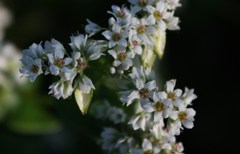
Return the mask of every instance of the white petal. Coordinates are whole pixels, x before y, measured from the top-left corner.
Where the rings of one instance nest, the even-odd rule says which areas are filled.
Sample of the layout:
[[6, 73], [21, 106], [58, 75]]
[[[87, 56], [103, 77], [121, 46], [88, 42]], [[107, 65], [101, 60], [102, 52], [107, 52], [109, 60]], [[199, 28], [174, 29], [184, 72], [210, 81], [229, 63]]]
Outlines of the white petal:
[[191, 121], [186, 120], [181, 123], [183, 124], [185, 128], [192, 129], [194, 126], [193, 122]]
[[109, 50], [108, 53], [112, 56], [113, 56], [114, 59], [117, 59], [117, 53], [113, 50]]
[[154, 90], [156, 87], [156, 82], [155, 81], [151, 81], [147, 83], [146, 83], [145, 87], [150, 91]]
[[102, 34], [106, 39], [110, 40], [112, 36], [112, 32], [108, 30], [106, 32], [105, 30]]
[[49, 69], [50, 69], [51, 74], [56, 75], [60, 74], [59, 73], [59, 68], [57, 66], [53, 65], [51, 65]]
[[136, 79], [136, 87], [139, 91], [140, 90], [144, 88], [144, 82], [140, 79]]

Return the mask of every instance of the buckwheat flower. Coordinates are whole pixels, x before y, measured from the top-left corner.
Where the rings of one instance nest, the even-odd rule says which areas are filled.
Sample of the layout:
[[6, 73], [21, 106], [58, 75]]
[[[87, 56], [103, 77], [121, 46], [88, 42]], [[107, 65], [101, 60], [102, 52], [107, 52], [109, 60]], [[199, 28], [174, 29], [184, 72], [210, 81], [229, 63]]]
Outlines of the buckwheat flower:
[[88, 23], [85, 27], [85, 31], [88, 35], [89, 33], [89, 36], [92, 36], [101, 31], [102, 29], [100, 26], [93, 22], [88, 19], [87, 18], [87, 23]]
[[149, 45], [153, 45], [153, 43], [150, 38], [151, 35], [155, 34], [156, 30], [152, 25], [148, 25], [147, 21], [144, 19], [139, 19], [141, 20], [136, 20], [133, 22], [132, 23], [132, 24], [134, 28], [133, 30], [135, 31], [131, 33], [135, 33], [138, 38], [145, 44]]
[[128, 46], [131, 51], [135, 54], [141, 55], [142, 54], [142, 50], [143, 50], [141, 46], [142, 45], [142, 41], [138, 38], [135, 32], [136, 31], [130, 31], [129, 36], [129, 46]]
[[129, 10], [125, 7], [124, 6], [120, 7], [115, 5], [112, 5], [112, 11], [108, 11], [108, 13], [113, 15], [116, 19], [118, 24], [126, 27], [129, 26], [132, 15], [131, 16], [130, 10]]
[[171, 81], [167, 81], [165, 86], [167, 95], [167, 98], [173, 101], [174, 101], [179, 98], [182, 94], [182, 90], [180, 89], [175, 89], [174, 91], [174, 88], [176, 84], [176, 80], [169, 80]]
[[137, 13], [142, 10], [146, 11], [144, 10], [146, 10], [146, 6], [152, 5], [154, 2], [154, 0], [128, 0], [133, 6], [131, 9], [131, 10], [133, 13]]
[[154, 146], [149, 140], [145, 138], [143, 141], [142, 145], [143, 151], [144, 149], [144, 154], [158, 154], [161, 150], [161, 148], [157, 146]]
[[[105, 42], [103, 41], [97, 41], [89, 39], [90, 38], [86, 35], [87, 36], [81, 35], [77, 35], [79, 36], [74, 36], [70, 37], [71, 41], [70, 45], [71, 47], [74, 52], [73, 56], [77, 56], [76, 57], [72, 57], [75, 61], [81, 58], [86, 60], [86, 62], [96, 60], [99, 59], [103, 54], [104, 56], [103, 51], [105, 44]], [[81, 63], [77, 63], [80, 65], [81, 65]], [[86, 64], [88, 63], [84, 63]]]
[[133, 59], [133, 53], [129, 51], [126, 51], [126, 48], [122, 46], [117, 47], [116, 49], [110, 50], [107, 52], [114, 58], [113, 65], [115, 67], [121, 67], [120, 69], [124, 70], [125, 71], [129, 69], [133, 64], [132, 57]]
[[140, 113], [136, 115], [133, 116], [128, 123], [128, 124], [132, 125], [133, 129], [135, 130], [142, 129], [144, 132], [146, 129], [147, 124], [151, 117], [151, 115], [147, 113], [141, 112], [143, 113]]
[[126, 121], [126, 115], [122, 109], [120, 108], [114, 107], [110, 107], [105, 114], [106, 114], [111, 121], [116, 124], [123, 123]]
[[140, 101], [141, 105], [143, 106], [149, 103], [150, 103], [149, 97], [150, 98], [151, 98], [153, 94], [157, 87], [156, 86], [156, 82], [154, 80], [146, 83], [146, 82], [140, 79], [136, 79], [134, 82], [135, 86], [136, 89], [135, 89], [131, 91], [127, 91], [124, 93], [122, 93], [121, 99], [124, 104], [126, 103], [127, 107], [128, 106], [134, 102], [135, 100]]
[[111, 31], [109, 30], [104, 31], [102, 34], [108, 41], [109, 39], [109, 44], [108, 42], [109, 48], [111, 48], [117, 45], [125, 47], [127, 47], [128, 44], [126, 39], [128, 36], [128, 32], [126, 30], [122, 29], [122, 27], [117, 24], [114, 24], [112, 27]]
[[178, 117], [178, 112], [175, 114], [174, 112], [175, 115], [177, 115], [172, 117], [171, 115], [171, 118], [177, 121], [171, 122], [169, 122], [167, 126], [168, 131], [170, 135], [180, 135], [182, 127], [181, 121], [177, 120]]
[[180, 142], [178, 143], [176, 143], [172, 145], [172, 150], [174, 153], [175, 154], [183, 154], [183, 152], [184, 148], [182, 143]]
[[51, 41], [46, 41], [44, 44], [44, 48], [46, 53], [49, 54], [54, 53], [56, 51], [61, 51], [65, 53], [66, 52], [65, 49], [62, 44], [58, 41], [54, 39], [51, 39]]
[[166, 1], [168, 5], [168, 9], [171, 10], [175, 10], [176, 8], [181, 6], [180, 2], [178, 1], [180, 0], [168, 0]]
[[158, 140], [160, 140], [161, 139], [163, 135], [163, 131], [165, 131], [163, 129], [164, 125], [164, 121], [162, 120], [159, 121], [154, 123], [151, 130], [150, 131], [153, 136]]
[[195, 95], [194, 93], [194, 89], [189, 89], [186, 87], [183, 96], [182, 94], [182, 99], [185, 104], [188, 105], [192, 105], [192, 101], [196, 99], [197, 97], [196, 93]]
[[178, 113], [178, 120], [180, 120], [184, 127], [190, 129], [192, 129], [194, 125], [193, 123], [195, 114], [196, 114], [196, 111], [194, 109], [190, 108], [185, 108], [187, 109], [180, 109]]
[[172, 104], [167, 98], [167, 94], [164, 92], [157, 92], [159, 93], [154, 93], [153, 95], [153, 99], [154, 103], [149, 103], [143, 106], [143, 107], [147, 113], [148, 111], [149, 113], [154, 112], [154, 122], [157, 122], [163, 119], [168, 118], [168, 116], [169, 116], [172, 109]]
[[91, 90], [96, 88], [94, 86], [94, 84], [93, 86], [92, 80], [85, 75], [83, 75], [85, 74], [81, 75], [81, 77], [79, 81], [78, 86], [79, 88], [82, 92], [83, 93], [87, 94], [90, 93]]
[[102, 143], [102, 149], [108, 152], [108, 153], [112, 153], [113, 151], [114, 149], [115, 151], [116, 144], [119, 138], [117, 137], [121, 134], [115, 129], [113, 128], [104, 128], [103, 132], [101, 133]]
[[70, 81], [65, 81], [65, 82], [61, 80], [56, 82], [55, 82], [51, 85], [49, 87], [50, 90], [49, 94], [53, 94], [54, 97], [58, 99], [62, 97], [64, 99], [65, 99], [72, 95], [73, 91], [73, 89], [72, 85]]
[[162, 29], [164, 31], [166, 30], [167, 26], [165, 22], [166, 19], [170, 18], [172, 14], [171, 13], [167, 11], [167, 6], [165, 2], [161, 1], [159, 1], [156, 5], [156, 7], [151, 6], [147, 6], [146, 8], [150, 15], [149, 16], [146, 20], [146, 22], [150, 25], [152, 25], [157, 24], [158, 28]]
[[66, 58], [64, 57], [65, 53], [64, 54], [65, 50], [55, 50], [53, 51], [52, 52], [52, 53], [47, 54], [48, 59], [50, 67], [49, 68], [50, 73], [54, 75], [59, 75], [60, 71], [61, 72], [65, 73], [63, 72], [67, 69], [66, 66], [68, 65], [72, 62], [72, 58], [66, 57]]
[[120, 154], [125, 154], [129, 152], [132, 146], [133, 142], [133, 138], [131, 137], [126, 136], [124, 137], [119, 139], [116, 144], [115, 146], [116, 150], [117, 148]]
[[45, 51], [42, 46], [41, 44], [37, 44], [33, 43], [28, 49], [23, 50], [23, 58], [27, 56], [32, 58], [33, 59], [43, 59], [44, 56], [46, 56]]
[[[179, 30], [180, 29], [179, 25], [179, 21], [180, 22], [178, 17], [171, 16], [164, 21], [166, 21], [167, 29], [170, 30]], [[173, 15], [173, 12], [172, 13]]]
[[28, 77], [31, 82], [36, 81], [34, 80], [38, 77], [37, 76], [43, 73], [42, 68], [42, 63], [41, 59], [34, 59], [29, 56], [27, 56], [25, 55], [21, 60], [22, 64], [23, 62], [23, 66], [20, 70], [20, 71], [23, 75]]

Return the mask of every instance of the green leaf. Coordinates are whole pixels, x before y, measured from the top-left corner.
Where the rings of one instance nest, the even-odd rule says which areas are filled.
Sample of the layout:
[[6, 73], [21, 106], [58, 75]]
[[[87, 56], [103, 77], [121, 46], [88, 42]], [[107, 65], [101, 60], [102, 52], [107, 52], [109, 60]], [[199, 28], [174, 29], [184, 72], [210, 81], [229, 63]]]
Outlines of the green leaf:
[[87, 113], [88, 109], [92, 99], [93, 94], [93, 90], [92, 88], [88, 94], [82, 93], [82, 92], [78, 87], [74, 92], [76, 101], [79, 107], [79, 108], [81, 111], [83, 115]]

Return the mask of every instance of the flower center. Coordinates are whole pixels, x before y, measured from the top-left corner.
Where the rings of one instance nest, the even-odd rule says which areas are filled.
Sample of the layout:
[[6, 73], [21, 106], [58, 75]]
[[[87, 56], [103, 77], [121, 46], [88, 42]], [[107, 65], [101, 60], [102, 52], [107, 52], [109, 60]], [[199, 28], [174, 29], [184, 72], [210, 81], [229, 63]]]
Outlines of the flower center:
[[35, 65], [32, 65], [31, 72], [36, 73], [38, 73], [39, 69], [39, 67]]
[[175, 93], [171, 92], [168, 92], [167, 95], [168, 98], [173, 100], [173, 102], [176, 98], [176, 97]]
[[120, 61], [124, 61], [126, 59], [127, 55], [125, 52], [120, 52], [117, 57], [118, 60]]
[[122, 8], [119, 12], [118, 10], [118, 17], [124, 17], [125, 16], [125, 12]]
[[153, 17], [157, 20], [160, 20], [162, 17], [162, 13], [161, 15], [160, 11], [155, 11], [153, 15], [155, 16]]
[[117, 42], [118, 41], [122, 38], [121, 37], [120, 33], [115, 33], [112, 37], [113, 41]]
[[86, 60], [85, 59], [81, 59], [80, 63], [79, 61], [77, 68], [78, 66], [78, 68], [82, 73], [87, 67], [88, 69], [88, 65]]
[[139, 0], [138, 3], [140, 7], [145, 7], [147, 4], [147, 0]]
[[137, 32], [138, 34], [142, 34], [146, 32], [146, 30], [145, 26], [142, 25], [137, 28]]
[[159, 102], [158, 101], [155, 105], [155, 107], [156, 111], [161, 112], [163, 111], [165, 107], [163, 103]]
[[55, 61], [55, 65], [60, 68], [63, 66], [64, 62], [63, 58], [59, 58]]
[[149, 93], [147, 89], [141, 89], [139, 93], [140, 93], [140, 97], [143, 98], [147, 98]]
[[138, 46], [138, 42], [139, 41], [135, 40], [131, 43], [135, 46], [134, 47]]
[[186, 112], [185, 112], [181, 111], [183, 112], [179, 112], [178, 117], [180, 120], [181, 121], [182, 121], [187, 119], [187, 115]]

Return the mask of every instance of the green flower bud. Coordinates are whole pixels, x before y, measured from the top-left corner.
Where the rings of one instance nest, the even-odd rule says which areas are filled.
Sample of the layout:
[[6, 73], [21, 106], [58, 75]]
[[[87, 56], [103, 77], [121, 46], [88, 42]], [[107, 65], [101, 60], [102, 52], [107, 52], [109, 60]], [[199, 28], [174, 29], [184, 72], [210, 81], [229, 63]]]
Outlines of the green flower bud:
[[158, 56], [160, 60], [163, 56], [166, 43], [166, 32], [161, 30], [162, 29], [158, 29], [158, 30], [155, 37], [155, 42], [154, 51]]
[[84, 116], [87, 112], [92, 99], [93, 93], [93, 89], [91, 89], [89, 93], [84, 93], [78, 88], [74, 91], [75, 97], [75, 99], [78, 105], [80, 110], [81, 110], [81, 111]]

